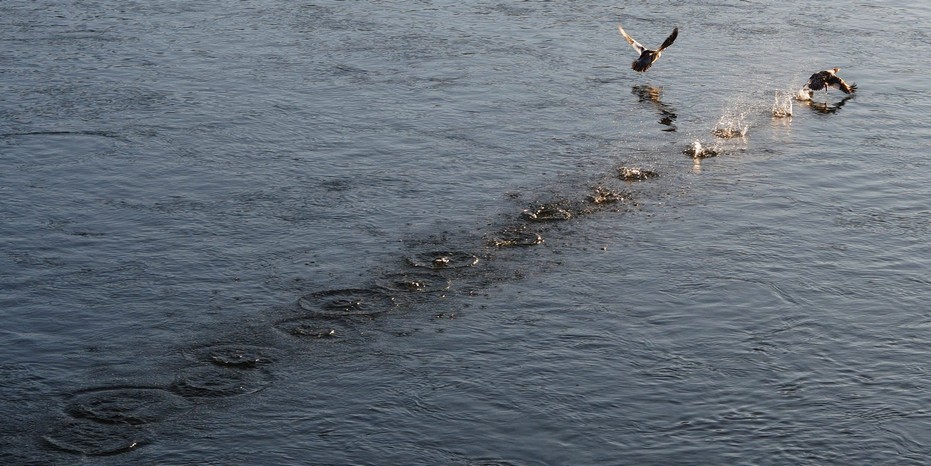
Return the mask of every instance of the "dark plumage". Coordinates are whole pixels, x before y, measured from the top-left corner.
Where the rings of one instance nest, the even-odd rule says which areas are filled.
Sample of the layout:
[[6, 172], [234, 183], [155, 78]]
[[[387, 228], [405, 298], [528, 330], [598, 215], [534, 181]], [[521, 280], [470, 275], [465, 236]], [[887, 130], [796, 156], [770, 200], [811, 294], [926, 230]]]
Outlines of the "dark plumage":
[[617, 26], [620, 33], [629, 44], [640, 54], [638, 58], [632, 62], [631, 68], [638, 72], [644, 72], [648, 70], [654, 62], [660, 58], [662, 51], [672, 45], [676, 38], [678, 33], [678, 28], [676, 27], [659, 48], [655, 50], [646, 49], [645, 47], [628, 35], [620, 25]]
[[838, 89], [847, 94], [851, 94], [855, 92], [857, 88], [856, 84], [848, 85], [843, 79], [835, 74], [841, 69], [837, 68], [832, 68], [834, 69], [821, 71], [812, 75], [804, 88], [809, 90], [809, 96], [815, 91], [824, 89], [826, 93], [828, 88], [833, 88]]

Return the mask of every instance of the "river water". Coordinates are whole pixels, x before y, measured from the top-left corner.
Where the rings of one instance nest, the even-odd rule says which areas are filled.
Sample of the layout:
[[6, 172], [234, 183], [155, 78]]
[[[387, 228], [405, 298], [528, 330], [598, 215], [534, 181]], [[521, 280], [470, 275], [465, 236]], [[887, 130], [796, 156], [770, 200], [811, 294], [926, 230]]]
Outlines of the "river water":
[[[931, 214], [929, 189], [931, 8], [923, 1], [756, 2], [340, 1], [215, 0], [203, 2], [6, 0], [0, 4], [0, 356], [0, 463], [26, 464], [927, 464], [931, 448]], [[792, 105], [792, 117], [773, 117], [773, 102], [799, 89], [811, 73], [833, 67], [859, 90], [850, 98], [836, 90]], [[635, 53], [617, 34], [618, 23], [646, 46], [657, 46], [678, 25], [679, 37], [645, 75], [629, 69]], [[697, 141], [717, 156], [697, 160], [682, 153]], [[625, 167], [659, 175], [642, 180], [621, 179]], [[742, 131], [743, 137], [717, 139], [714, 129]]]

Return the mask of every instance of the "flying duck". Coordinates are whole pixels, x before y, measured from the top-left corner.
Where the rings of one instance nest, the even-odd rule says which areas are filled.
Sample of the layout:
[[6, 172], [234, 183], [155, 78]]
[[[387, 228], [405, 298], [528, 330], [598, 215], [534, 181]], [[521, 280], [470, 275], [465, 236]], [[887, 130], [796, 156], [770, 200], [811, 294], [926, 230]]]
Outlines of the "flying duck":
[[813, 91], [822, 90], [826, 93], [829, 88], [839, 89], [846, 94], [851, 94], [855, 92], [857, 88], [856, 84], [848, 85], [843, 79], [836, 75], [840, 68], [832, 68], [834, 69], [821, 71], [811, 75], [808, 82], [803, 88], [803, 90], [808, 90], [809, 96], [813, 95]]
[[629, 44], [640, 54], [638, 58], [632, 62], [631, 68], [638, 72], [645, 72], [650, 68], [653, 63], [659, 59], [663, 50], [672, 45], [676, 38], [678, 33], [677, 26], [657, 50], [651, 50], [646, 48], [626, 33], [622, 27], [618, 24], [618, 29], [620, 33]]

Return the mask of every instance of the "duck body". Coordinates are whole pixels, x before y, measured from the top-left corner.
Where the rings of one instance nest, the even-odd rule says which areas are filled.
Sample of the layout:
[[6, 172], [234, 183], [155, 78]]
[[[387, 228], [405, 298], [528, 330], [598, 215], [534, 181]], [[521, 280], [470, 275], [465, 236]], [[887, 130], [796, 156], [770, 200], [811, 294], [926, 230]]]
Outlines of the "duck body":
[[662, 51], [672, 45], [677, 37], [678, 31], [677, 26], [657, 50], [648, 49], [634, 39], [623, 29], [621, 25], [618, 25], [618, 29], [623, 38], [639, 53], [639, 57], [631, 63], [631, 68], [638, 72], [645, 72], [661, 57]]
[[803, 89], [809, 90], [809, 96], [815, 91], [822, 90], [826, 92], [830, 88], [838, 89], [847, 94], [851, 94], [857, 91], [857, 84], [848, 84], [836, 74], [841, 68], [833, 68], [833, 69], [821, 71], [813, 74], [809, 79]]

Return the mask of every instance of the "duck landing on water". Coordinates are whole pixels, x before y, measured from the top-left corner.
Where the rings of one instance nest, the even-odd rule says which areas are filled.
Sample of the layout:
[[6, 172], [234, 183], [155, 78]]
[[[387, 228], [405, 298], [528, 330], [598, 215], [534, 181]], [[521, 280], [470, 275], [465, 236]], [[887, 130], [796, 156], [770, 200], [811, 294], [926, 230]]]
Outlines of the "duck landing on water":
[[678, 28], [676, 27], [659, 48], [655, 50], [647, 49], [641, 44], [628, 35], [620, 25], [617, 26], [620, 33], [624, 38], [640, 55], [637, 59], [632, 62], [631, 68], [638, 72], [646, 72], [660, 57], [662, 51], [672, 45], [676, 38], [678, 33]]
[[[824, 90], [826, 94], [829, 88], [839, 89], [846, 94], [851, 94], [855, 92], [857, 88], [856, 84], [849, 85], [841, 78], [836, 74], [841, 68], [835, 68], [818, 72], [812, 75], [809, 80], [798, 94], [799, 100], [810, 100], [816, 90]], [[808, 99], [801, 99], [807, 93]]]

